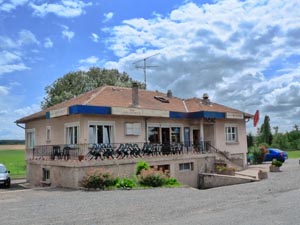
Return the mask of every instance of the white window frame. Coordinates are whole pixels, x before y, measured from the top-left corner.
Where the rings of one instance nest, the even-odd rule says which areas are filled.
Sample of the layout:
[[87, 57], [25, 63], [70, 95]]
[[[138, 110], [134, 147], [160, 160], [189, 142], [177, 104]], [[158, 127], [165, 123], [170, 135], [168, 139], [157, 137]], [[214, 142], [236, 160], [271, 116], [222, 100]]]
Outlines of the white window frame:
[[193, 162], [186, 162], [184, 163], [179, 163], [179, 171], [183, 172], [184, 171], [192, 171], [194, 170], [194, 166]]
[[[64, 128], [65, 136], [65, 143], [67, 144], [79, 144], [80, 136], [80, 123], [78, 122], [74, 122], [72, 123], [68, 123], [64, 124], [65, 130]], [[71, 143], [70, 139], [69, 138], [68, 128], [71, 128], [72, 126], [73, 128], [77, 127], [77, 143], [75, 143], [75, 137], [74, 134], [75, 129], [73, 129], [73, 135], [72, 133], [73, 139], [73, 141], [74, 143]]]
[[[93, 126], [110, 126], [112, 127], [111, 131], [111, 135], [110, 139], [111, 137], [110, 143], [114, 143], [115, 137], [115, 122], [113, 121], [88, 121], [88, 142], [90, 142], [90, 128], [91, 124]], [[91, 144], [95, 144], [93, 143], [88, 143]]]
[[29, 148], [34, 148], [35, 144], [36, 137], [35, 136], [35, 129], [33, 128], [31, 129], [26, 129], [26, 147]]
[[139, 122], [126, 122], [125, 125], [125, 135], [128, 135], [137, 136], [141, 135], [141, 123]]
[[[238, 143], [238, 125], [236, 124], [225, 124], [225, 139], [226, 143]], [[231, 130], [228, 130], [229, 129]], [[235, 130], [232, 130], [233, 129]]]

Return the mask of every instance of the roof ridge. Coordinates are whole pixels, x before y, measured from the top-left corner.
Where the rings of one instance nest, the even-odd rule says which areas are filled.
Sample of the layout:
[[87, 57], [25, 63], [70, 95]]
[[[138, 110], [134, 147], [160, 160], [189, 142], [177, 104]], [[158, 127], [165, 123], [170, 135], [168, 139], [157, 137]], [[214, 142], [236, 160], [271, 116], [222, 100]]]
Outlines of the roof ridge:
[[[104, 92], [102, 91], [108, 87], [110, 86], [104, 85], [106, 86], [97, 87], [99, 88], [93, 90], [91, 91], [96, 91], [95, 93], [91, 94], [90, 98], [83, 102], [83, 105], [86, 105], [95, 98], [102, 92]], [[87, 94], [88, 94], [88, 92], [84, 93]], [[95, 90], [100, 89], [97, 91]]]

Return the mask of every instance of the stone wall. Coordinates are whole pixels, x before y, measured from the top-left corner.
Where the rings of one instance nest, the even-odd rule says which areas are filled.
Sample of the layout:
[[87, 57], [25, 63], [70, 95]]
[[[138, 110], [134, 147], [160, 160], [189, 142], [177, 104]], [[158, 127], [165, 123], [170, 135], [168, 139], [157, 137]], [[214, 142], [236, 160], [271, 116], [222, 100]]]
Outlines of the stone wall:
[[[88, 169], [97, 168], [102, 168], [110, 171], [117, 177], [132, 177], [135, 173], [136, 164], [141, 160], [147, 161], [152, 166], [168, 166], [170, 171], [169, 172], [171, 177], [175, 177], [180, 183], [194, 187], [198, 187], [198, 173], [212, 172], [214, 169], [215, 156], [212, 154], [201, 155], [195, 154], [188, 154], [184, 155], [180, 155], [157, 157], [138, 158], [117, 160], [119, 159], [105, 160], [85, 160], [81, 161], [75, 160], [27, 160], [27, 181], [33, 186], [38, 186], [49, 185], [58, 187], [79, 188], [79, 183]], [[191, 169], [182, 170], [179, 165], [184, 163], [191, 164]], [[44, 170], [49, 171], [49, 179], [45, 180]]]

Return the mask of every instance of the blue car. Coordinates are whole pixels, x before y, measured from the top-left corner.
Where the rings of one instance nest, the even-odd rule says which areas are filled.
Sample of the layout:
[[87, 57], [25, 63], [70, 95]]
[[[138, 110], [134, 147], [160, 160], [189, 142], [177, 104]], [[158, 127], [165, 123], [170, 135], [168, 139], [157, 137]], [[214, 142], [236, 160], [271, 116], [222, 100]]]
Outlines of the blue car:
[[264, 162], [265, 161], [273, 161], [271, 160], [275, 159], [279, 161], [283, 162], [288, 159], [288, 155], [287, 152], [283, 151], [279, 149], [273, 148], [268, 148], [268, 151], [266, 155], [265, 156]]

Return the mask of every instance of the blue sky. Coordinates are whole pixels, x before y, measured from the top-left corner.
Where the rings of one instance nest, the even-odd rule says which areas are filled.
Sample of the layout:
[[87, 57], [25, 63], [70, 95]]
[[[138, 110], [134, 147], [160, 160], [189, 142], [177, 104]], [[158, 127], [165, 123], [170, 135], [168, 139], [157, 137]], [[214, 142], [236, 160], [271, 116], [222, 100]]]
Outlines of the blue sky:
[[[14, 120], [40, 110], [40, 104], [45, 94], [44, 89], [47, 85], [51, 85], [56, 79], [71, 71], [84, 70], [92, 66], [111, 69], [116, 68], [127, 73], [135, 79], [143, 81], [143, 71], [135, 68], [133, 63], [146, 57], [157, 54], [148, 60], [148, 65], [157, 65], [157, 67], [147, 70], [147, 89], [163, 91], [172, 90], [174, 95], [184, 98], [197, 96], [201, 97], [203, 93], [208, 93], [212, 101], [242, 110], [253, 114], [258, 109], [261, 113], [261, 123], [264, 115], [270, 115], [272, 126], [278, 126], [281, 132], [292, 130], [295, 124], [299, 125], [300, 111], [300, 2], [296, 0], [251, 0], [247, 1], [227, 0], [213, 1], [147, 0], [99, 0], [95, 1], [65, 0], [46, 1], [42, 0], [0, 0], [0, 139], [24, 139], [24, 131], [14, 124]], [[255, 132], [251, 121], [247, 126], [249, 131]]]

